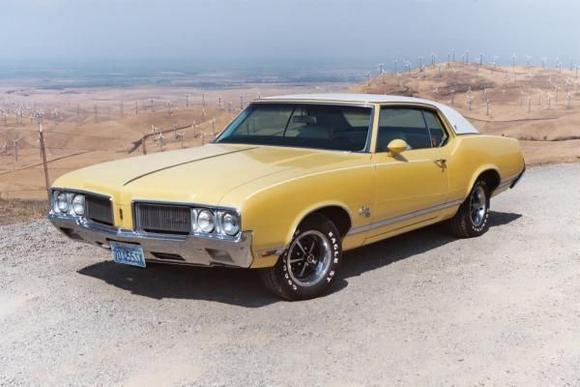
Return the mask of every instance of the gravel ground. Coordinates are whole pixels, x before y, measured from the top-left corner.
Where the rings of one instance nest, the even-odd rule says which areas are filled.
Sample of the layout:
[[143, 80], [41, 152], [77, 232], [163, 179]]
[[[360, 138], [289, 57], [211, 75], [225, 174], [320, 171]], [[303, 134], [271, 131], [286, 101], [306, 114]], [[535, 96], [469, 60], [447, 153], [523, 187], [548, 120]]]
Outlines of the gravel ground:
[[580, 163], [532, 168], [519, 186], [492, 201], [491, 230], [479, 239], [455, 240], [433, 226], [348, 253], [342, 276], [332, 294], [312, 301], [290, 303], [271, 298], [261, 287], [251, 271], [154, 266], [145, 270], [112, 264], [108, 252], [66, 240], [44, 220], [0, 226], [0, 384], [31, 385], [392, 385], [540, 385], [580, 385]]

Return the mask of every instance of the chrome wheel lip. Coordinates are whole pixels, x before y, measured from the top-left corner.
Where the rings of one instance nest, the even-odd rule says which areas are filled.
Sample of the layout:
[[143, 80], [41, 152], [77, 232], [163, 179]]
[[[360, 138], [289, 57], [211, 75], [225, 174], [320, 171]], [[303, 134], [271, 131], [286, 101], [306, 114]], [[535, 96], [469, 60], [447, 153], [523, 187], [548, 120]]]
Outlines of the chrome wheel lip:
[[[302, 233], [297, 236], [288, 248], [286, 264], [289, 277], [296, 284], [303, 287], [311, 287], [316, 285], [323, 281], [328, 272], [332, 262], [332, 249], [331, 244], [325, 234], [317, 230], [310, 230]], [[318, 253], [311, 250], [306, 252], [301, 243], [307, 238], [314, 238], [318, 248]], [[303, 278], [305, 271], [305, 267], [312, 272]], [[300, 259], [294, 255], [299, 252], [304, 257]], [[308, 249], [312, 243], [308, 244]]]
[[479, 227], [483, 225], [485, 221], [485, 217], [487, 210], [487, 201], [485, 189], [481, 185], [476, 186], [471, 194], [470, 201], [470, 219], [472, 223], [475, 227]]

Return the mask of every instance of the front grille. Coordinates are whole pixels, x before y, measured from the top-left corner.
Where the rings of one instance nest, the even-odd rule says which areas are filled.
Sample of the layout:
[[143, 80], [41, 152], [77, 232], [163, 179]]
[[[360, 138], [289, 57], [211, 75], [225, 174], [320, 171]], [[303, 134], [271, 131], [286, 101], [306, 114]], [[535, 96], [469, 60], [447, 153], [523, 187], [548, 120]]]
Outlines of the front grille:
[[87, 218], [95, 222], [113, 226], [113, 216], [112, 209], [111, 200], [107, 197], [92, 195], [85, 195], [86, 204]]
[[137, 230], [156, 233], [177, 234], [189, 234], [191, 230], [191, 209], [185, 206], [137, 203], [135, 206], [135, 217]]

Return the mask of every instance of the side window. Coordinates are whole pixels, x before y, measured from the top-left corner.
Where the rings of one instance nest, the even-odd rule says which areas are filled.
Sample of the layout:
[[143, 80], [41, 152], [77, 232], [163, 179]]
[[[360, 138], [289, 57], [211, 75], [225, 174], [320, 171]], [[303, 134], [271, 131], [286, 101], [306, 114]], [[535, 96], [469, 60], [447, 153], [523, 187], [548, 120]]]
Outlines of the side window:
[[432, 144], [430, 136], [421, 110], [409, 108], [395, 108], [385, 107], [381, 109], [379, 120], [379, 124], [377, 142], [377, 151], [381, 152], [386, 150], [388, 143], [395, 139], [401, 139], [405, 140], [411, 149], [431, 148]]
[[431, 142], [434, 147], [438, 147], [444, 144], [447, 139], [447, 135], [443, 127], [443, 125], [438, 116], [434, 113], [430, 111], [424, 111], [424, 115], [431, 137]]

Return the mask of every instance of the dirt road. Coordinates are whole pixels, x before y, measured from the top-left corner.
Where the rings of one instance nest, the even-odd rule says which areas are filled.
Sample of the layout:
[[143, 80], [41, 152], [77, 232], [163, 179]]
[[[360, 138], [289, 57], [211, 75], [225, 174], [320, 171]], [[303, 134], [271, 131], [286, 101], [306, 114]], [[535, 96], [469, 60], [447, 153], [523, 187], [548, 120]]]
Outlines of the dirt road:
[[112, 264], [108, 252], [68, 241], [43, 221], [0, 226], [0, 385], [343, 385], [462, 385], [580, 385], [580, 164], [531, 168], [519, 186], [492, 201], [491, 230], [479, 239], [455, 240], [434, 226], [349, 253], [334, 293], [320, 299], [293, 303], [277, 301], [262, 290], [253, 272], [244, 271], [156, 266], [144, 270]]

